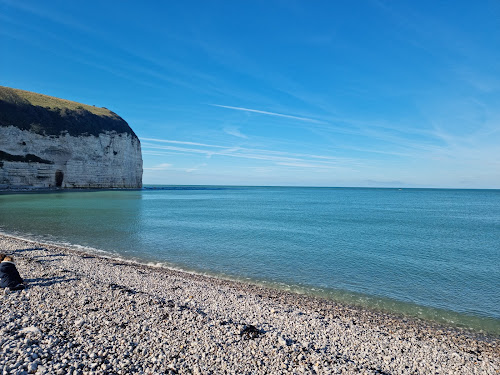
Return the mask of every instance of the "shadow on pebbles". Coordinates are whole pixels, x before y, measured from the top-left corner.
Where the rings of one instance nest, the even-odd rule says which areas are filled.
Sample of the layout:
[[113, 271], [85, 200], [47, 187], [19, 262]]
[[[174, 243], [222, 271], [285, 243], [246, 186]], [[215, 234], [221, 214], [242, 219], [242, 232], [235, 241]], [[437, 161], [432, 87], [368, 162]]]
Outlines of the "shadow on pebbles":
[[332, 302], [221, 280], [92, 256], [64, 248], [40, 244], [0, 235], [0, 250], [15, 255], [19, 272], [28, 282], [27, 290], [19, 292], [0, 291], [0, 368], [3, 374], [311, 374], [359, 373], [366, 374], [498, 374], [500, 370], [498, 338], [484, 338], [444, 327], [336, 304]]

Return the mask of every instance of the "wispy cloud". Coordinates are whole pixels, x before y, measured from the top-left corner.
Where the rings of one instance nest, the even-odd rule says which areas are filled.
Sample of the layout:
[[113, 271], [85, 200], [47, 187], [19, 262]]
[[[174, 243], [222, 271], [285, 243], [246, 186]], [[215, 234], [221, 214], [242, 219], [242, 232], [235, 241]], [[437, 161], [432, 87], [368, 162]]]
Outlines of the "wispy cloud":
[[[393, 151], [400, 148], [406, 151], [410, 149], [416, 152], [423, 150], [425, 152], [430, 149], [434, 149], [441, 140], [437, 138], [431, 129], [426, 129], [414, 124], [400, 123], [394, 123], [376, 119], [370, 120], [327, 114], [327, 111], [323, 111], [324, 115], [317, 118], [300, 117], [287, 114], [270, 112], [242, 107], [238, 107], [215, 104], [209, 104], [212, 106], [247, 112], [251, 112], [300, 120], [302, 124], [296, 123], [290, 123], [286, 125], [289, 127], [297, 127], [306, 129], [320, 136], [324, 139], [333, 137], [336, 133], [351, 136], [360, 136], [372, 141], [383, 142], [387, 144], [382, 148], [374, 147], [371, 152], [380, 154], [385, 153], [389, 150]], [[340, 148], [347, 149], [352, 149], [348, 145], [344, 144]], [[420, 141], [416, 142], [414, 137], [419, 137]], [[401, 156], [401, 151], [396, 153]], [[307, 121], [308, 125], [302, 123]]]
[[215, 153], [209, 150], [190, 148], [180, 147], [174, 146], [160, 145], [156, 145], [149, 143], [143, 143], [141, 147], [147, 151], [152, 149], [153, 150], [162, 150], [177, 151], [185, 153], [195, 153], [209, 155]]
[[[331, 156], [278, 151], [229, 146], [210, 145], [201, 143], [147, 138], [150, 142], [143, 142], [143, 148], [145, 153], [157, 156], [161, 156], [162, 153], [202, 154], [209, 158], [216, 156], [221, 156], [244, 159], [264, 161], [277, 165], [300, 168], [329, 169], [343, 167], [354, 167], [361, 164], [361, 160], [346, 158], [339, 158]], [[146, 140], [146, 137], [141, 139]]]
[[471, 86], [476, 89], [483, 93], [492, 93], [500, 90], [500, 79], [493, 75], [489, 75], [488, 73], [480, 72], [475, 71], [470, 68], [467, 68], [462, 66], [458, 66], [455, 70], [458, 77]]
[[[106, 57], [82, 46], [75, 46], [72, 42], [52, 33], [47, 32], [40, 28], [27, 24], [20, 23], [4, 17], [0, 14], [0, 19], [9, 23], [15, 26], [10, 30], [0, 30], [0, 34], [12, 39], [31, 45], [36, 48], [43, 50], [72, 61], [98, 69], [118, 77], [137, 84], [159, 89], [164, 88], [154, 80], [149, 80], [139, 79], [136, 71], [128, 72], [122, 68], [127, 64], [124, 60]], [[38, 40], [48, 40], [47, 39], [53, 40], [54, 44], [48, 46]], [[54, 48], [53, 45], [63, 44], [65, 48]], [[96, 61], [108, 60], [108, 64], [101, 64]], [[32, 34], [24, 32], [25, 29], [29, 29]], [[33, 31], [39, 39], [33, 38]]]
[[[196, 166], [185, 168], [187, 167], [174, 167], [173, 164], [167, 163], [159, 163], [161, 164], [154, 165], [150, 167], [145, 167], [144, 170], [147, 171], [174, 171], [181, 172], [192, 173], [199, 170], [204, 167], [207, 166], [207, 163], [203, 163], [195, 165]], [[156, 156], [162, 156], [162, 152], [156, 154]]]
[[[138, 53], [127, 45], [118, 45], [114, 37], [108, 33], [104, 33], [99, 29], [82, 23], [70, 13], [46, 11], [45, 7], [8, 0], [1, 0], [8, 6], [35, 16], [66, 28], [71, 31], [83, 34], [87, 37], [98, 39], [100, 43], [108, 44], [121, 53], [115, 54], [110, 54], [94, 48], [89, 48], [82, 45], [73, 43], [73, 40], [68, 38], [66, 33], [56, 34], [46, 31], [51, 28], [37, 28], [33, 23], [21, 22], [5, 17], [0, 17], [15, 26], [12, 30], [30, 30], [43, 39], [52, 39], [55, 45], [64, 44], [64, 48], [49, 48], [43, 47], [44, 43], [40, 43], [27, 37], [23, 37], [19, 32], [8, 34], [11, 38], [20, 40], [82, 64], [88, 65], [116, 76], [138, 84], [159, 89], [164, 89], [166, 84], [186, 88], [193, 91], [208, 94], [217, 89], [220, 85], [216, 78], [196, 69], [189, 68], [181, 61], [164, 57], [160, 60]], [[107, 64], [100, 64], [95, 61], [107, 61]], [[192, 82], [195, 77], [197, 82]], [[202, 81], [205, 85], [198, 83]]]
[[44, 7], [38, 7], [30, 5], [25, 2], [21, 2], [8, 0], [1, 0], [4, 4], [10, 7], [14, 7], [20, 10], [31, 13], [39, 17], [48, 19], [53, 22], [59, 23], [80, 31], [86, 34], [97, 34], [97, 31], [93, 28], [86, 25], [85, 23], [81, 22], [79, 18], [76, 18], [72, 15], [67, 13], [63, 15], [48, 10]]
[[185, 172], [190, 173], [200, 170], [201, 168], [207, 166], [207, 163], [203, 163], [201, 164], [200, 164], [191, 168], [189, 168], [185, 169]]
[[239, 138], [248, 139], [248, 136], [240, 132], [239, 128], [235, 127], [228, 126], [223, 129], [225, 133]]
[[198, 146], [206, 147], [219, 148], [228, 148], [227, 146], [223, 146], [208, 144], [194, 142], [184, 141], [171, 140], [154, 138], [150, 138], [140, 137], [141, 142], [142, 141], [148, 141], [164, 143], [179, 144], [183, 145]]
[[253, 109], [238, 107], [229, 106], [216, 104], [210, 104], [211, 106], [229, 109], [240, 111], [249, 112], [267, 115], [286, 118], [302, 121], [320, 124], [324, 124], [324, 122], [319, 120], [305, 117], [301, 117], [292, 115], [278, 113]]
[[155, 171], [162, 170], [166, 170], [171, 168], [172, 166], [172, 164], [166, 163], [162, 163], [151, 167], [143, 168], [146, 170], [157, 170]]
[[337, 166], [326, 164], [317, 164], [302, 162], [277, 162], [276, 164], [278, 165], [295, 167], [304, 168], [324, 169], [328, 169], [337, 168]]

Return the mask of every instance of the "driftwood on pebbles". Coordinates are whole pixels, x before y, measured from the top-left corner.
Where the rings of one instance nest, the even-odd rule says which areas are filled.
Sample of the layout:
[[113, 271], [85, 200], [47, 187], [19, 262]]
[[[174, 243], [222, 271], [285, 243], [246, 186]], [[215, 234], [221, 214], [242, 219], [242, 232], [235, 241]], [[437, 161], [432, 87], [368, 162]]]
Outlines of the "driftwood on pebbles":
[[248, 285], [108, 259], [54, 246], [40, 244], [0, 235], [0, 250], [16, 256], [19, 272], [30, 283], [26, 290], [19, 292], [0, 292], [0, 368], [2, 374], [300, 374], [362, 373], [367, 374], [496, 374], [500, 371], [500, 358], [497, 338], [485, 338], [415, 320], [340, 305], [332, 302]]

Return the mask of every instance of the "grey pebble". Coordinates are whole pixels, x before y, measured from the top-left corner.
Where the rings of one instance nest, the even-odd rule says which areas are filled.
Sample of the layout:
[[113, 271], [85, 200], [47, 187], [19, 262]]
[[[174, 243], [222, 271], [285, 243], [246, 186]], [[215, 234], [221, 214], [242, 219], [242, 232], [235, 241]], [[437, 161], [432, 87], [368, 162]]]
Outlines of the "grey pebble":
[[0, 374], [132, 374], [301, 374], [360, 373], [421, 374], [440, 373], [453, 374], [498, 374], [500, 370], [499, 340], [424, 322], [351, 307], [324, 300], [171, 270], [135, 264], [127, 261], [105, 258], [51, 245], [36, 243], [0, 235], [0, 249], [15, 256], [19, 272], [24, 278], [33, 280], [23, 292], [0, 292]]

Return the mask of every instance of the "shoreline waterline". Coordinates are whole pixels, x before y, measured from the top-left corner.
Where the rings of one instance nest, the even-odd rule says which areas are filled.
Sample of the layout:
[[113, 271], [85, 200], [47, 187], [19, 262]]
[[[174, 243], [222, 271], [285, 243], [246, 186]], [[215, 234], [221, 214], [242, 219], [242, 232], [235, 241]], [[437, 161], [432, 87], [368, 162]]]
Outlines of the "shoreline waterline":
[[[436, 373], [491, 374], [500, 371], [499, 338], [427, 322], [336, 303], [327, 300], [236, 282], [115, 260], [64, 247], [0, 236], [0, 249], [14, 255], [18, 269], [29, 285], [24, 291], [0, 293], [0, 334], [3, 344], [0, 368], [15, 369], [19, 372], [55, 373], [62, 368], [66, 372], [120, 373], [239, 374], [312, 373], [421, 374]], [[19, 356], [26, 359], [18, 363]]]
[[443, 329], [454, 330], [469, 335], [491, 339], [500, 339], [500, 321], [493, 318], [474, 316], [422, 306], [384, 298], [339, 290], [329, 291], [319, 291], [312, 288], [281, 284], [276, 282], [231, 276], [213, 272], [200, 271], [186, 268], [165, 262], [155, 262], [133, 258], [128, 258], [118, 254], [90, 247], [73, 244], [40, 240], [35, 237], [0, 232], [0, 238], [11, 239], [34, 244], [38, 246], [59, 248], [85, 256], [93, 256], [111, 261], [122, 262], [130, 265], [174, 272], [188, 276], [205, 278], [209, 281], [220, 281], [234, 283], [238, 286], [247, 287], [263, 288], [272, 292], [280, 292], [303, 298], [309, 298], [315, 301], [322, 301], [327, 304], [331, 303], [343, 305], [348, 308], [366, 310], [374, 313], [388, 315], [396, 319], [413, 320], [426, 324], [435, 325]]

